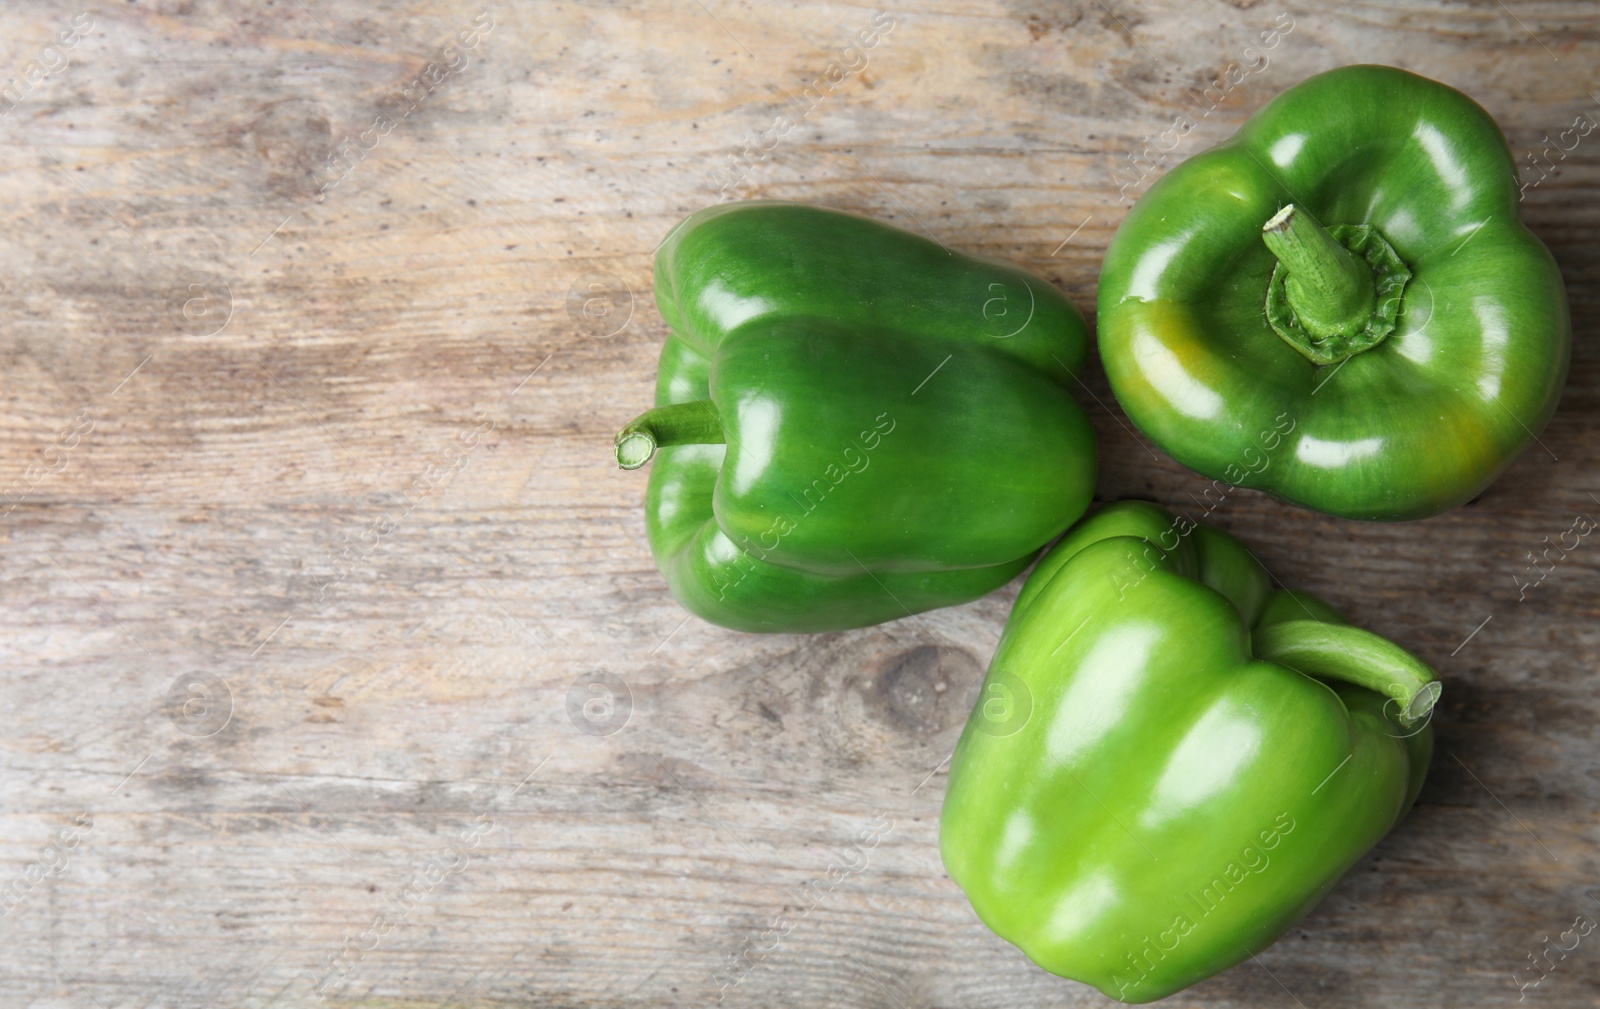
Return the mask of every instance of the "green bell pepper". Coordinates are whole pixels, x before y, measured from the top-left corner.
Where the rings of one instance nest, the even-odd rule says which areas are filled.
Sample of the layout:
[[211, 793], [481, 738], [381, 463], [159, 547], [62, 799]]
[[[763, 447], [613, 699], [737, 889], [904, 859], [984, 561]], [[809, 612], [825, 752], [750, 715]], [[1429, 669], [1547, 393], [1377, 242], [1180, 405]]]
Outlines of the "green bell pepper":
[[[1564, 283], [1548, 250], [1519, 220], [1517, 175], [1506, 141], [1489, 115], [1469, 98], [1443, 84], [1387, 66], [1352, 66], [1323, 73], [1287, 90], [1259, 111], [1232, 139], [1181, 164], [1150, 189], [1129, 214], [1108, 249], [1099, 289], [1099, 350], [1114, 393], [1135, 425], [1179, 462], [1221, 482], [1265, 490], [1282, 499], [1331, 514], [1357, 519], [1408, 519], [1435, 515], [1477, 496], [1536, 436], [1554, 410], [1569, 367], [1570, 327]], [[1293, 430], [1281, 451], [1263, 450], [1266, 432]]]
[[673, 227], [656, 257], [655, 295], [670, 332], [660, 358], [655, 407], [625, 426], [615, 439], [618, 464], [636, 469], [659, 451], [646, 494], [647, 533], [657, 563], [679, 603], [711, 623], [746, 631], [823, 631], [862, 626], [980, 597], [1018, 575], [1044, 546], [1079, 518], [1092, 498], [1096, 459], [1092, 428], [1067, 390], [1086, 360], [1088, 337], [1083, 317], [1054, 287], [1014, 267], [967, 256], [890, 226], [837, 211], [774, 201], [749, 201], [703, 209]]
[[1429, 714], [1441, 691], [1432, 669], [1387, 640], [1347, 624], [1331, 607], [1305, 594], [1273, 590], [1263, 566], [1234, 538], [1141, 502], [1109, 505], [1077, 526], [1041, 559], [1016, 604], [951, 765], [939, 836], [944, 864], [983, 921], [1048, 971], [1088, 983], [1123, 1002], [1148, 1002], [1171, 994], [1256, 954], [1310, 910], [1354, 863], [1398, 822], [1420, 791], [1432, 748]]

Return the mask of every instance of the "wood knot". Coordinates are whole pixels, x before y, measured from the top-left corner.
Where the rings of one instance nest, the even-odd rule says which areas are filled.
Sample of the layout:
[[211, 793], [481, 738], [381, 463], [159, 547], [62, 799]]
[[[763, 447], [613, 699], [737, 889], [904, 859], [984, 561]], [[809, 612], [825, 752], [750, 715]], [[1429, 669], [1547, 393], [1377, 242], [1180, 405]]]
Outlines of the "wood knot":
[[891, 657], [882, 664], [867, 691], [868, 708], [881, 720], [899, 730], [910, 733], [936, 733], [962, 721], [967, 716], [967, 704], [974, 684], [981, 678], [982, 670], [976, 659], [964, 650], [923, 644]]

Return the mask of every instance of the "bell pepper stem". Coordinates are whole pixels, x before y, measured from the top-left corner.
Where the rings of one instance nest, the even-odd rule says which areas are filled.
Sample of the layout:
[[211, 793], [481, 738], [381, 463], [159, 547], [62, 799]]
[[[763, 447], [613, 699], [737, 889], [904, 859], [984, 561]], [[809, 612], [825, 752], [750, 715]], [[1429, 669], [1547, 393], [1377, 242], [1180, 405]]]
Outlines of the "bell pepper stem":
[[685, 444], [725, 444], [726, 436], [717, 409], [709, 399], [660, 406], [647, 411], [624, 426], [615, 438], [616, 459], [621, 469], [632, 470], [640, 468], [652, 458], [657, 448]]
[[1373, 312], [1376, 286], [1372, 270], [1335, 239], [1331, 233], [1294, 205], [1290, 203], [1264, 224], [1262, 238], [1287, 274], [1285, 281], [1286, 294], [1302, 328], [1319, 340], [1360, 332]]
[[1257, 659], [1278, 663], [1317, 679], [1345, 682], [1370, 689], [1393, 700], [1398, 706], [1397, 720], [1406, 729], [1425, 718], [1434, 706], [1443, 690], [1433, 669], [1409, 652], [1380, 636], [1355, 627], [1308, 619], [1286, 621], [1257, 629], [1253, 636], [1253, 648]]

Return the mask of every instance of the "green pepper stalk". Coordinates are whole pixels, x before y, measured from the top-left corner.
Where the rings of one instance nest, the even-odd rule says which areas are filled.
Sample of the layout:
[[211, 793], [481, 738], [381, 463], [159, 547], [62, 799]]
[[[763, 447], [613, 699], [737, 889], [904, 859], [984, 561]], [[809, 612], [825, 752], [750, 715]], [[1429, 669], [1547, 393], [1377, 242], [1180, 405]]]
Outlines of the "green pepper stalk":
[[1253, 636], [1253, 650], [1258, 659], [1274, 662], [1324, 681], [1349, 683], [1384, 695], [1398, 704], [1396, 716], [1403, 728], [1411, 728], [1430, 714], [1442, 691], [1435, 672], [1409, 652], [1379, 636], [1358, 628], [1309, 619], [1286, 621], [1258, 629]]
[[694, 444], [725, 444], [726, 437], [715, 404], [708, 399], [659, 406], [645, 412], [623, 427], [615, 438], [615, 452], [618, 465], [625, 470], [639, 469], [652, 458], [658, 447]]
[[1324, 229], [1290, 203], [1275, 215], [1263, 226], [1263, 239], [1286, 271], [1286, 292], [1302, 326], [1318, 340], [1347, 334], [1364, 326], [1375, 305], [1375, 284], [1371, 273]]
[[1331, 232], [1289, 203], [1263, 225], [1263, 241], [1279, 261], [1268, 286], [1266, 316], [1273, 329], [1289, 345], [1316, 365], [1336, 364], [1379, 343], [1394, 330], [1400, 295], [1411, 275], [1389, 243], [1374, 229], [1367, 226], [1338, 226]]

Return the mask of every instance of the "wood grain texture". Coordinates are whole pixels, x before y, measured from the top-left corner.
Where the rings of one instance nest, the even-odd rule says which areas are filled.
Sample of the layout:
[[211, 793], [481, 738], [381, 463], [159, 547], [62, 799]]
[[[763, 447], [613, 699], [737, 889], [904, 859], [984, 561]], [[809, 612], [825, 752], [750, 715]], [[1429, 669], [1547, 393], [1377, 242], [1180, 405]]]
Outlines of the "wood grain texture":
[[[841, 2], [724, 0], [235, 3], [146, 0], [89, 7], [93, 26], [0, 125], [0, 684], [7, 719], [0, 733], [0, 987], [5, 1005], [94, 1007], [431, 1006], [691, 1006], [992, 1007], [1103, 1005], [1093, 990], [1048, 976], [982, 927], [942, 870], [936, 846], [943, 768], [1018, 586], [975, 603], [861, 631], [812, 637], [738, 635], [683, 617], [652, 567], [639, 510], [644, 476], [614, 470], [610, 435], [649, 398], [664, 328], [649, 296], [651, 251], [674, 220], [720, 198], [712, 172], [783, 113], [877, 11]], [[1520, 602], [1513, 577], [1579, 514], [1600, 515], [1599, 132], [1528, 188], [1524, 215], [1563, 265], [1577, 337], [1571, 382], [1543, 441], [1478, 501], [1447, 516], [1397, 527], [1336, 521], [1236, 491], [1210, 513], [1280, 575], [1435, 662], [1446, 679], [1436, 764], [1415, 812], [1306, 920], [1258, 958], [1171, 1000], [1204, 1006], [1492, 1005], [1517, 1000], [1512, 971], [1581, 913], [1600, 914], [1599, 544], [1588, 539]], [[1160, 170], [1221, 140], [1284, 86], [1345, 62], [1391, 62], [1466, 89], [1498, 118], [1519, 158], [1597, 106], [1600, 16], [1582, 0], [1274, 6], [1271, 0], [938, 0], [885, 9], [894, 27], [732, 191], [857, 210], [1041, 272], [1089, 311], [1100, 257], [1127, 207], [1112, 168], [1183, 113], [1198, 123]], [[1144, 496], [1199, 516], [1206, 483], [1132, 435], [1097, 371], [1085, 399], [1102, 444], [1101, 500]], [[328, 148], [362, 133], [482, 9], [494, 27], [326, 193]], [[0, 76], [20, 75], [73, 20], [76, 7], [19, 0], [0, 8]], [[1600, 935], [1560, 960], [1528, 1000], [1552, 1006], [1600, 1005]], [[1283, 13], [1294, 27], [1212, 112], [1193, 99]], [[776, 916], [799, 916], [792, 933], [723, 993], [714, 977]], [[823, 879], [877, 823], [877, 845], [802, 915], [801, 888]], [[606, 676], [625, 682], [631, 711], [581, 707]]]

